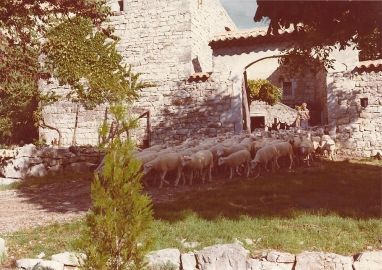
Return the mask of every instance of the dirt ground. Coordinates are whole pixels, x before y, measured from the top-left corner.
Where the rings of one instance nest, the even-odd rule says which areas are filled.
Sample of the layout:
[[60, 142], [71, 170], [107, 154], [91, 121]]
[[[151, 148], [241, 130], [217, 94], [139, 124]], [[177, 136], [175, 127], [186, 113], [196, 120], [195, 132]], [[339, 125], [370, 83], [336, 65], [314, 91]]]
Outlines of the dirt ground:
[[[67, 182], [63, 182], [20, 188], [22, 189], [0, 191], [0, 233], [9, 233], [24, 229], [46, 225], [58, 222], [67, 222], [82, 217], [90, 207], [90, 182], [82, 180], [72, 180], [70, 184]], [[176, 187], [178, 188], [170, 187], [160, 189], [153, 187], [145, 191], [152, 197], [154, 203], [158, 203], [172, 200], [177, 194], [185, 192], [191, 187]], [[206, 185], [202, 187], [198, 186], [192, 188], [213, 188], [212, 185]]]

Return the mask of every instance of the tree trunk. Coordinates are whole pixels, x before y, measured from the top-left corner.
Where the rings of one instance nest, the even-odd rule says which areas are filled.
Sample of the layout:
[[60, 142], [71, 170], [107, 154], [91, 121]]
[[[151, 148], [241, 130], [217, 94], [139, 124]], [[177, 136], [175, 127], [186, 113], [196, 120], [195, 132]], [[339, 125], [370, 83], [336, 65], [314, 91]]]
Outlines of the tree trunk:
[[251, 133], [251, 127], [250, 114], [248, 98], [248, 92], [247, 77], [247, 73], [248, 72], [244, 71], [244, 77], [243, 82], [242, 93], [243, 99], [242, 99], [244, 111], [244, 129], [249, 133]]

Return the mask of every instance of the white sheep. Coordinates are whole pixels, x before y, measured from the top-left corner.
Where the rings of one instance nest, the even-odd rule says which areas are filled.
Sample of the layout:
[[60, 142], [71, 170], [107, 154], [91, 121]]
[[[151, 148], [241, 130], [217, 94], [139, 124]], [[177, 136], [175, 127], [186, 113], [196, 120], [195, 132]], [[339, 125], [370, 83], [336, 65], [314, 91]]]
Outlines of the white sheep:
[[251, 155], [249, 151], [245, 149], [233, 153], [226, 157], [220, 157], [218, 161], [218, 165], [220, 166], [225, 165], [229, 166], [230, 170], [230, 174], [229, 179], [232, 179], [233, 175], [233, 169], [235, 168], [236, 174], [240, 175], [239, 171], [239, 167], [244, 164], [247, 170], [247, 178], [249, 175], [250, 171], [250, 167]]
[[301, 161], [306, 161], [308, 166], [310, 166], [310, 160], [312, 159], [312, 155], [315, 151], [314, 149], [314, 145], [311, 139], [305, 138], [304, 137], [299, 145], [299, 149], [298, 156]]
[[142, 150], [141, 153], [146, 152], [157, 152], [165, 148], [165, 146], [161, 145], [156, 145], [152, 146], [148, 148]]
[[278, 159], [281, 157], [288, 156], [290, 161], [289, 167], [289, 171], [292, 167], [293, 163], [293, 149], [291, 143], [287, 142], [276, 142], [278, 143], [273, 143], [270, 145], [274, 145], [275, 148], [277, 152], [277, 156], [275, 159], [275, 166], [276, 164], [277, 168], [281, 168], [280, 167], [278, 163]]
[[322, 150], [327, 152], [330, 159], [334, 161], [335, 160], [336, 152], [336, 144], [334, 140], [328, 135], [323, 135], [321, 139], [320, 146], [322, 149]]
[[[256, 153], [255, 157], [251, 162], [251, 170], [255, 170], [258, 165], [263, 165], [266, 171], [270, 171], [267, 168], [268, 163], [271, 162], [272, 171], [274, 168], [274, 162], [278, 155], [277, 151], [274, 145], [268, 145], [259, 149]], [[260, 166], [258, 175], [254, 178], [257, 178], [260, 174]]]
[[[208, 174], [208, 180], [212, 182], [212, 169], [214, 165], [213, 156], [213, 154], [208, 150], [201, 150], [189, 156], [183, 156], [182, 159], [182, 166], [190, 171], [190, 180], [189, 182], [191, 186], [192, 184], [195, 173], [199, 173], [202, 177], [202, 182], [204, 185], [205, 181], [206, 174]], [[185, 177], [183, 183], [184, 185], [185, 183]]]
[[217, 156], [220, 157], [225, 157], [230, 155], [236, 152], [240, 151], [245, 150], [249, 151], [247, 146], [245, 145], [239, 144], [235, 144], [229, 147], [226, 147], [224, 146], [217, 150]]
[[163, 188], [162, 187], [164, 183], [169, 184], [169, 182], [165, 180], [165, 177], [168, 171], [176, 171], [177, 173], [176, 179], [174, 185], [177, 186], [182, 175], [182, 166], [181, 155], [178, 153], [166, 153], [164, 154], [159, 156], [153, 160], [144, 164], [144, 175], [147, 175], [150, 171], [154, 170], [160, 173], [160, 184], [159, 188]]

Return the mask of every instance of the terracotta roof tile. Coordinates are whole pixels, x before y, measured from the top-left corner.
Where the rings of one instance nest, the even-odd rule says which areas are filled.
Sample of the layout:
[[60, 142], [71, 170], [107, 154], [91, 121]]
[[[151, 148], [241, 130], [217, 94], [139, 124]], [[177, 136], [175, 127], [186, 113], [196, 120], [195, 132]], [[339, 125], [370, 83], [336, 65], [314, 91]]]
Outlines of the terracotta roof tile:
[[216, 48], [229, 46], [233, 44], [233, 43], [241, 45], [245, 45], [250, 44], [253, 42], [264, 41], [283, 39], [289, 37], [292, 31], [291, 29], [283, 31], [284, 32], [279, 32], [279, 35], [267, 35], [267, 28], [255, 28], [253, 29], [244, 30], [236, 31], [228, 31], [217, 35], [213, 37], [209, 44], [212, 49]]
[[188, 80], [189, 81], [198, 81], [202, 80], [204, 81], [206, 80], [211, 76], [212, 72], [197, 72], [199, 73], [195, 73], [191, 75], [190, 76]]
[[378, 59], [376, 60], [360, 61], [358, 65], [355, 67], [354, 71], [359, 72], [359, 71], [370, 70], [382, 70], [382, 59]]

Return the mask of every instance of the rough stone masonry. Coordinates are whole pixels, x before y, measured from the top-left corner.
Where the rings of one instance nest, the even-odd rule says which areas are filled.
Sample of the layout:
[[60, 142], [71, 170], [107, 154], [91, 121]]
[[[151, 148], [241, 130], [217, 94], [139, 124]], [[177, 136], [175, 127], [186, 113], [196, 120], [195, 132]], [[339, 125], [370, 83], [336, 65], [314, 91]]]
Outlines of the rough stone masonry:
[[[158, 1], [144, 0], [130, 0], [124, 2], [123, 11], [115, 11], [108, 23], [115, 28], [117, 35], [121, 38], [118, 49], [124, 57], [125, 62], [132, 65], [134, 72], [140, 72], [142, 80], [156, 85], [141, 91], [139, 100], [133, 106], [145, 110], [150, 110], [151, 115], [152, 143], [163, 143], [168, 140], [183, 140], [189, 136], [198, 133], [213, 135], [235, 130], [235, 122], [241, 121], [240, 116], [234, 116], [232, 112], [232, 82], [226, 78], [221, 78], [218, 72], [209, 77], [212, 70], [212, 52], [208, 42], [214, 34], [225, 31], [226, 26], [234, 31], [236, 27], [218, 0], [206, 0], [202, 1], [188, 0], [162, 0]], [[75, 120], [78, 119], [76, 132], [77, 144], [89, 144], [94, 145], [98, 143], [98, 128], [107, 115], [105, 111], [106, 105], [99, 106], [94, 111], [88, 111], [66, 100], [62, 100], [44, 108], [43, 114], [46, 124], [59, 129], [62, 135], [61, 145], [69, 145], [73, 143]], [[59, 86], [56, 80], [52, 79], [48, 81], [39, 81], [39, 88], [44, 92], [51, 90], [64, 95], [68, 90], [68, 86]], [[40, 128], [40, 137], [45, 139], [49, 143], [58, 137], [57, 131], [49, 128]], [[140, 141], [147, 135], [146, 119], [142, 119], [136, 135]]]

